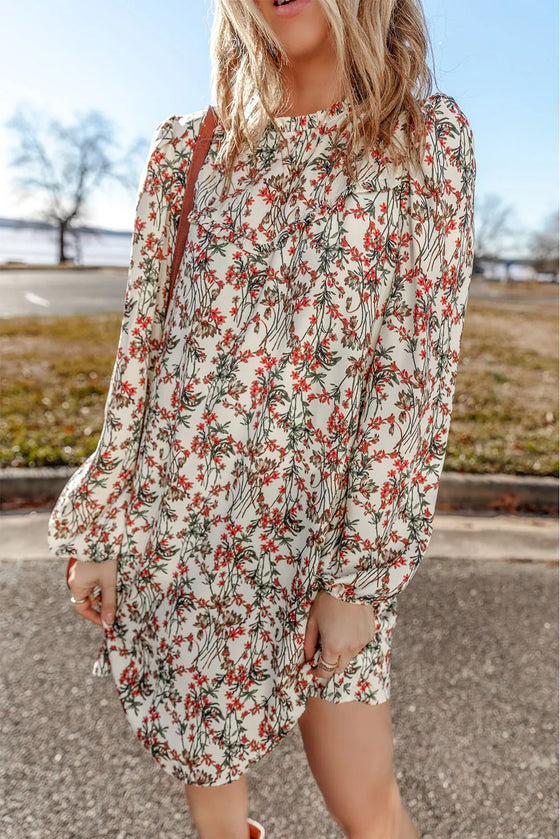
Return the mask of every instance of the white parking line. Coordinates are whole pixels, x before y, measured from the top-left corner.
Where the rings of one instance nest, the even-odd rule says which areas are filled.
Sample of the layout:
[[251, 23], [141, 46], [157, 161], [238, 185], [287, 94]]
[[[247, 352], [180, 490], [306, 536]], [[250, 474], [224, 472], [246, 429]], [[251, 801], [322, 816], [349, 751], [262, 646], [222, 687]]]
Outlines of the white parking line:
[[32, 304], [45, 308], [50, 307], [50, 302], [46, 299], [39, 296], [31, 292], [25, 292], [25, 299]]
[[25, 291], [25, 298], [29, 304], [30, 302], [35, 306], [41, 306], [45, 309], [48, 309], [51, 303], [43, 297], [39, 297], [39, 295], [35, 294], [31, 291]]

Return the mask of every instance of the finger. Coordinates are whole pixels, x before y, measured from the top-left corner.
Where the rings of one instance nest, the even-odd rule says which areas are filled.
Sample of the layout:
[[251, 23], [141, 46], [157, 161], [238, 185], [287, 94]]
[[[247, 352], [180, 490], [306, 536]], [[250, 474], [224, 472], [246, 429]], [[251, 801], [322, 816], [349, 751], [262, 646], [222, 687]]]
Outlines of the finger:
[[77, 557], [71, 557], [68, 562], [67, 566], [66, 575], [66, 580], [68, 588], [72, 587], [71, 586], [71, 575], [73, 579], [74, 568], [77, 562]]
[[[92, 587], [87, 587], [83, 586], [70, 586], [70, 594], [72, 598], [76, 601], [83, 600], [91, 597], [92, 593]], [[76, 605], [82, 605], [77, 603]]]
[[314, 618], [310, 616], [307, 621], [304, 642], [304, 653], [306, 661], [310, 661], [313, 657], [315, 653], [319, 634], [317, 624]]
[[111, 626], [115, 618], [116, 606], [116, 586], [114, 582], [102, 584], [101, 595], [101, 615], [102, 621]]
[[[91, 611], [95, 612], [93, 591], [91, 587], [87, 588], [83, 586], [79, 587], [76, 586], [71, 589], [71, 595], [77, 602], [88, 598], [82, 603], [79, 602], [74, 604], [74, 608], [78, 615], [91, 619]], [[99, 621], [95, 620], [94, 622], [98, 623]]]
[[328, 679], [332, 677], [336, 671], [331, 669], [330, 667], [324, 667], [321, 663], [321, 659], [329, 665], [335, 664], [338, 670], [340, 655], [336, 653], [325, 645], [325, 649], [321, 648], [321, 652], [319, 660], [315, 668], [312, 668], [311, 672], [319, 678]]
[[339, 674], [344, 672], [352, 659], [352, 656], [342, 656], [341, 654], [338, 664], [337, 668], [335, 672]]
[[311, 669], [310, 673], [317, 678], [325, 680], [329, 679], [334, 675], [336, 671], [328, 670], [319, 665]]
[[[102, 625], [101, 615], [93, 608], [89, 599], [88, 602], [81, 604], [76, 604], [74, 607], [77, 614], [86, 619], [98, 625]], [[75, 599], [81, 599], [80, 597]]]

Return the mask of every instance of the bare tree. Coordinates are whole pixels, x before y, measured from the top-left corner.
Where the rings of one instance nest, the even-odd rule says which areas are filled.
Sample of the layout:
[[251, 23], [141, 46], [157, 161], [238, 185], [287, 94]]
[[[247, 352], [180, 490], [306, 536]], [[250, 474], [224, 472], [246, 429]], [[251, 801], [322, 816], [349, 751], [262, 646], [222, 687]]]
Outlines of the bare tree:
[[513, 218], [515, 210], [510, 206], [505, 205], [501, 197], [495, 194], [488, 194], [476, 201], [475, 216], [475, 272], [479, 271], [479, 265], [482, 260], [495, 261], [503, 257], [504, 252], [513, 238], [519, 235], [516, 229]]
[[17, 145], [9, 165], [19, 173], [13, 179], [27, 194], [37, 195], [42, 198], [44, 207], [40, 215], [42, 220], [58, 227], [58, 263], [68, 262], [67, 237], [71, 231], [75, 237], [79, 236], [78, 223], [83, 220], [88, 202], [93, 192], [108, 181], [116, 181], [127, 189], [137, 188], [137, 159], [145, 143], [138, 139], [119, 159], [115, 154], [114, 128], [102, 113], [94, 110], [82, 116], [76, 116], [72, 124], [65, 124], [45, 116], [27, 112], [20, 108], [6, 124], [16, 137]]
[[541, 230], [534, 232], [529, 241], [529, 257], [536, 271], [543, 273], [548, 273], [557, 276], [559, 271], [559, 212], [557, 211], [548, 216], [545, 221]]

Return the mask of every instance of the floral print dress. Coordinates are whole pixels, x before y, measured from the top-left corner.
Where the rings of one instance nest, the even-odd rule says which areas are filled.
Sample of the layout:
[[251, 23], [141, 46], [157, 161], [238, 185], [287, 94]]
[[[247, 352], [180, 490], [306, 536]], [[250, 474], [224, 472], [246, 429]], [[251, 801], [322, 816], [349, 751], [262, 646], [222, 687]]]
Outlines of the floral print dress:
[[[409, 582], [428, 547], [450, 424], [454, 388], [473, 257], [474, 149], [470, 124], [453, 98], [438, 92], [424, 101], [427, 144], [421, 167], [395, 167], [377, 151], [370, 151], [351, 180], [332, 156], [335, 130], [348, 105], [344, 99], [319, 112], [269, 122], [252, 160], [248, 151], [239, 157], [230, 191], [221, 199], [223, 173], [215, 158], [224, 132], [219, 124], [197, 181], [188, 240], [166, 320], [163, 311], [187, 170], [203, 112], [168, 119], [156, 129], [139, 192], [121, 335], [97, 450], [74, 474], [61, 493], [49, 522], [49, 545], [54, 554], [91, 562], [118, 558], [117, 611], [113, 625], [104, 627], [104, 642], [93, 673], [113, 675], [122, 706], [138, 737], [162, 767], [185, 783], [211, 786], [231, 782], [273, 748], [293, 727], [310, 697], [378, 704], [389, 699], [391, 643], [397, 596]], [[310, 672], [319, 657], [305, 663], [303, 645], [308, 612], [319, 588], [342, 600], [370, 605], [375, 614], [376, 634], [343, 672], [323, 681]]]

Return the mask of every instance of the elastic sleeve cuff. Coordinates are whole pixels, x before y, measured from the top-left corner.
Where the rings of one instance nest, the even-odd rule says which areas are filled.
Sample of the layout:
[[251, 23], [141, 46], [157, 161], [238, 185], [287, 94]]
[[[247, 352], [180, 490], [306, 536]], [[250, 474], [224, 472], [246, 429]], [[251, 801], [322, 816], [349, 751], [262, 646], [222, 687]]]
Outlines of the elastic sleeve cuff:
[[335, 598], [346, 602], [364, 605], [373, 605], [383, 601], [383, 596], [379, 593], [365, 593], [359, 589], [356, 585], [349, 582], [342, 581], [335, 578], [322, 576], [318, 582], [318, 589], [323, 590]]

